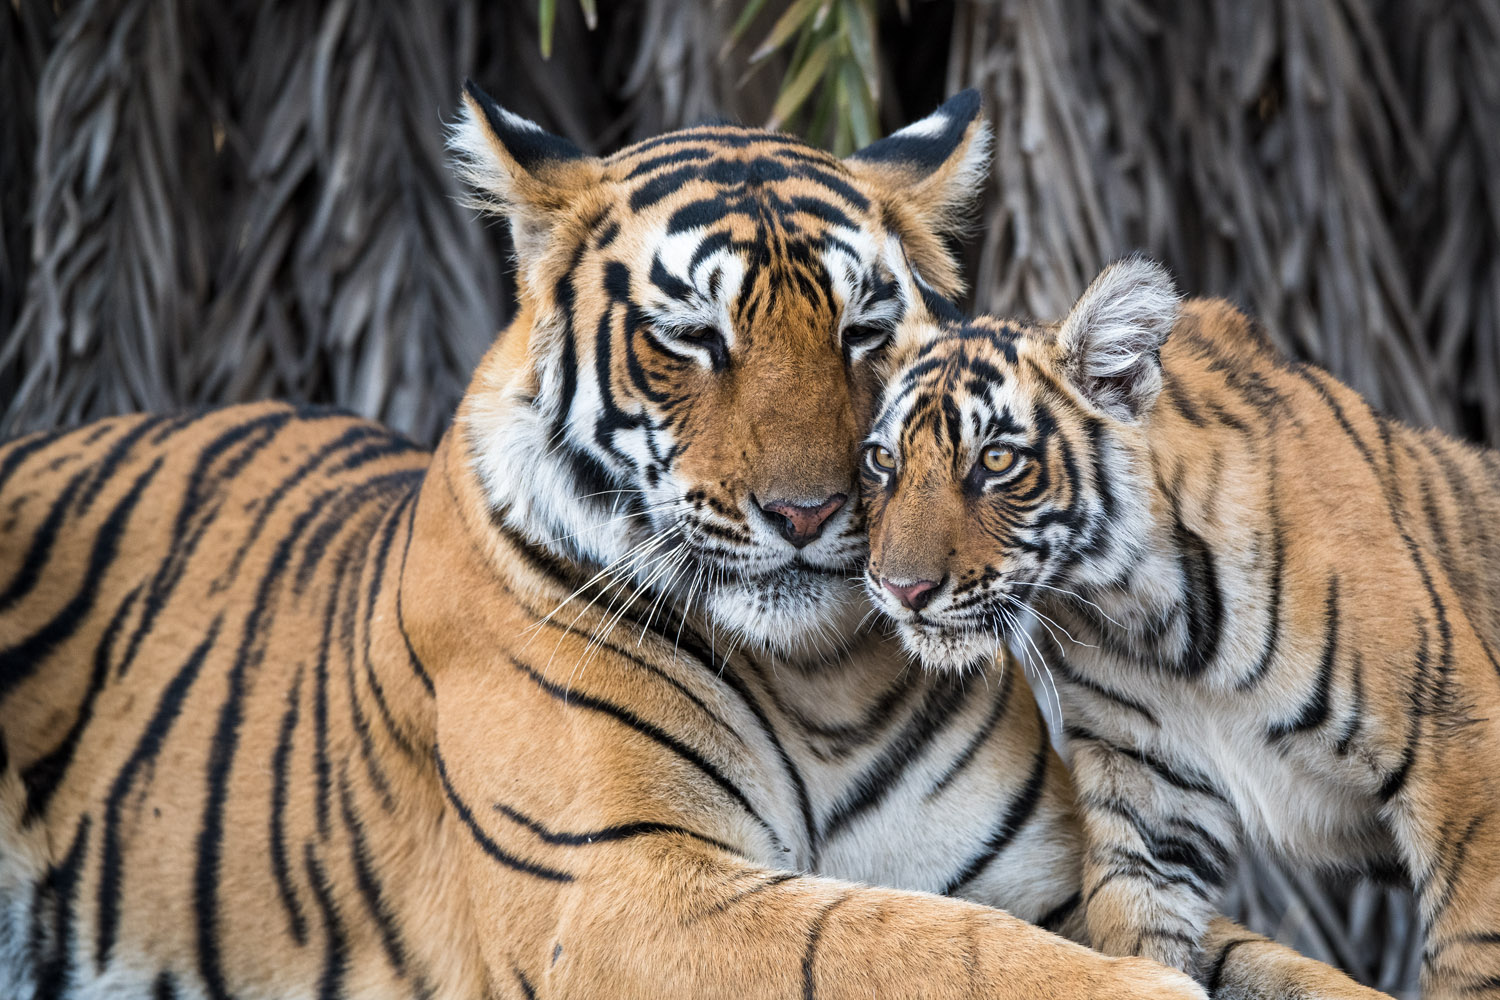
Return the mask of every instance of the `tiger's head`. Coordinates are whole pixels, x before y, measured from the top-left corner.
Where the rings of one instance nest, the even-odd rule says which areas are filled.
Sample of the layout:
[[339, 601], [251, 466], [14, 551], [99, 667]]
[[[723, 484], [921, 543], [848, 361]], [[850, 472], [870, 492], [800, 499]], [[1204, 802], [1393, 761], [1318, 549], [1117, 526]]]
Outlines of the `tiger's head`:
[[458, 419], [495, 518], [555, 554], [704, 610], [716, 627], [784, 653], [819, 649], [823, 636], [849, 635], [864, 609], [855, 583], [866, 545], [856, 492], [858, 440], [874, 409], [880, 357], [915, 295], [953, 296], [962, 282], [946, 240], [985, 174], [988, 139], [974, 91], [962, 93], [922, 120], [842, 160], [784, 134], [723, 124], [686, 128], [597, 159], [504, 109], [471, 85], [450, 142], [481, 204], [509, 217], [517, 256], [519, 313], [477, 372]]
[[1036, 600], [1058, 590], [1107, 584], [1128, 569], [1141, 554], [1153, 489], [1152, 468], [1144, 428], [1163, 383], [1160, 350], [1178, 317], [1180, 300], [1165, 269], [1136, 256], [1114, 264], [1097, 277], [1061, 324], [1049, 325], [984, 317], [970, 320], [913, 313], [898, 332], [889, 362], [893, 372], [861, 457], [871, 546], [864, 582], [875, 604], [897, 623], [905, 648], [929, 666], [959, 669], [990, 662]]

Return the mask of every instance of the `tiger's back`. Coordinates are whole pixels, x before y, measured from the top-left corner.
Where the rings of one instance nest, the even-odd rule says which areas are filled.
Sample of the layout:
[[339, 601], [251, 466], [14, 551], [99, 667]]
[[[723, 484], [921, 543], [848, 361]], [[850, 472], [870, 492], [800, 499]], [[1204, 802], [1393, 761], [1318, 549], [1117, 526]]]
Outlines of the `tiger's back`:
[[[397, 911], [426, 894], [440, 908], [442, 852], [412, 850], [442, 812], [427, 783], [421, 666], [398, 672], [385, 668], [401, 641], [393, 578], [429, 455], [392, 432], [344, 413], [266, 404], [171, 417], [126, 417], [13, 442], [0, 451], [0, 722], [8, 762], [0, 786], [0, 935], [0, 979], [6, 996], [57, 995], [85, 969], [95, 996], [150, 982], [170, 996], [174, 970], [132, 968], [130, 956], [166, 952], [200, 956], [204, 982], [254, 981], [255, 955], [236, 944], [255, 940], [268, 915], [233, 903], [247, 886], [264, 884], [268, 854], [286, 928], [304, 947], [268, 967], [300, 981], [335, 975], [431, 984], [434, 976], [462, 978], [461, 948], [447, 940], [446, 957], [429, 961], [400, 929], [414, 917]], [[183, 935], [167, 949], [138, 938]], [[399, 811], [402, 823], [366, 820]]]

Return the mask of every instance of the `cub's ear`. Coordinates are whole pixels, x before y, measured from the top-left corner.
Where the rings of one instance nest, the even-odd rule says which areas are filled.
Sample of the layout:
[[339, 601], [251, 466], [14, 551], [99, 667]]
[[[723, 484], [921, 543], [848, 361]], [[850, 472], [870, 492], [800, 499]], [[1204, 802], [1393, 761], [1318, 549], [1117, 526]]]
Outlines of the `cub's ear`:
[[479, 209], [504, 214], [510, 219], [517, 255], [525, 262], [544, 251], [558, 222], [581, 195], [596, 185], [602, 175], [602, 162], [583, 153], [567, 139], [546, 132], [538, 125], [503, 108], [471, 81], [464, 82], [464, 106], [458, 119], [449, 128], [448, 146], [454, 153], [457, 173], [474, 191], [469, 203]]
[[909, 256], [926, 282], [948, 298], [961, 294], [963, 282], [957, 260], [941, 237], [959, 232], [972, 222], [965, 211], [980, 195], [990, 162], [991, 132], [982, 117], [979, 92], [970, 88], [951, 98], [929, 116], [863, 148], [846, 159], [844, 164], [876, 197], [899, 232]]
[[1058, 336], [1063, 372], [1072, 385], [1099, 408], [1125, 421], [1136, 421], [1150, 409], [1161, 389], [1162, 379], [1159, 351], [1176, 322], [1182, 300], [1167, 269], [1138, 254], [1110, 265], [1092, 281], [1061, 325]]

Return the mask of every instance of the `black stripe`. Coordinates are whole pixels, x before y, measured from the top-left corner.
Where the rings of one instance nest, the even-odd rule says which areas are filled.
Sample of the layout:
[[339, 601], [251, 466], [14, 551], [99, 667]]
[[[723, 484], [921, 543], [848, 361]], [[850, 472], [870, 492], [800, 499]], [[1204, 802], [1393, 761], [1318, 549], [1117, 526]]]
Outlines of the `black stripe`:
[[72, 476], [54, 500], [41, 524], [31, 537], [31, 542], [15, 574], [0, 594], [0, 614], [4, 613], [32, 591], [41, 577], [41, 572], [61, 531], [61, 526], [74, 501], [75, 496], [92, 470], [84, 468]]
[[65, 435], [72, 433], [72, 429], [56, 429], [35, 434], [5, 443], [6, 452], [0, 463], [0, 495], [4, 494], [4, 489], [10, 478], [27, 458], [50, 445]]
[[[578, 630], [575, 622], [563, 623], [554, 618], [538, 620], [537, 624], [549, 629], [561, 632], [563, 636], [572, 635], [590, 641], [599, 649], [608, 651], [670, 686], [714, 723], [723, 734], [741, 744], [745, 744], [744, 736], [727, 720], [688, 686], [629, 647], [615, 643], [608, 635], [601, 637]], [[616, 629], [621, 621], [629, 620], [633, 624], [643, 624], [636, 618], [630, 616], [628, 608], [623, 612], [617, 612], [619, 619], [615, 625]], [[673, 626], [665, 624], [660, 630], [652, 630], [655, 635], [665, 642]]]
[[941, 891], [941, 895], [953, 895], [975, 879], [1010, 845], [1033, 814], [1042, 796], [1051, 748], [1047, 733], [1043, 729], [1031, 772], [1026, 783], [1008, 805], [1001, 821], [988, 837], [981, 848], [948, 883]]
[[527, 665], [512, 658], [512, 664], [547, 694], [569, 706], [596, 712], [612, 718], [672, 752], [695, 767], [722, 789], [764, 829], [778, 848], [782, 846], [780, 839], [767, 821], [763, 819], [740, 788], [697, 751], [659, 727], [619, 705], [551, 682]]
[[574, 881], [575, 876], [567, 872], [524, 860], [506, 851], [484, 832], [475, 818], [472, 810], [459, 796], [450, 781], [442, 754], [435, 746], [434, 755], [441, 784], [446, 796], [460, 819], [484, 853], [504, 866], [545, 880], [566, 883]]
[[1415, 741], [1413, 740], [1406, 744], [1400, 764], [1384, 779], [1377, 793], [1380, 802], [1387, 803], [1401, 791], [1408, 777], [1415, 758]]
[[247, 672], [261, 665], [274, 590], [287, 571], [294, 547], [317, 515], [326, 511], [326, 505], [340, 491], [330, 490], [313, 499], [282, 536], [257, 587], [255, 599], [246, 618], [236, 656], [226, 676], [226, 691], [211, 744], [207, 772], [207, 793], [197, 842], [193, 894], [199, 971], [211, 1000], [230, 1000], [231, 994], [223, 973], [218, 924], [218, 899], [224, 830], [224, 812], [229, 792], [229, 780], [243, 719]]
[[953, 721], [968, 696], [959, 677], [945, 677], [935, 681], [909, 720], [853, 782], [853, 791], [836, 804], [824, 821], [819, 834], [820, 843], [826, 844], [859, 817], [877, 806], [903, 778], [907, 768], [921, 756], [943, 728]]
[[1223, 603], [1216, 564], [1210, 546], [1198, 535], [1186, 527], [1179, 518], [1174, 526], [1175, 546], [1178, 552], [1184, 588], [1183, 597], [1187, 605], [1188, 647], [1177, 668], [1188, 676], [1199, 676], [1214, 665], [1222, 631]]
[[1230, 940], [1224, 944], [1216, 958], [1205, 980], [1205, 987], [1210, 996], [1215, 996], [1220, 988], [1227, 963], [1232, 952], [1243, 945], [1261, 943], [1263, 939], [1247, 937]]
[[294, 732], [299, 720], [303, 666], [299, 665], [287, 696], [287, 706], [280, 722], [277, 741], [271, 761], [272, 791], [269, 824], [269, 853], [273, 876], [282, 903], [287, 912], [290, 932], [298, 946], [305, 945], [307, 937], [306, 920], [291, 881], [291, 868], [286, 845], [285, 814], [288, 796], [288, 782]]
[[420, 757], [409, 737], [398, 723], [386, 697], [384, 689], [376, 673], [371, 651], [372, 638], [375, 624], [375, 608], [385, 579], [387, 565], [396, 530], [407, 505], [414, 502], [417, 494], [413, 491], [401, 498], [386, 516], [384, 529], [380, 534], [368, 588], [362, 623], [362, 660], [365, 678], [376, 705], [377, 713], [390, 737], [404, 755], [413, 760]]
[[[62, 1000], [74, 980], [73, 969], [75, 902], [82, 868], [87, 854], [92, 822], [89, 814], [84, 814], [77, 824], [72, 842], [61, 863], [50, 866], [42, 880], [37, 884], [32, 906], [31, 956], [36, 969], [36, 984], [34, 1000]], [[43, 925], [50, 916], [50, 927]]]
[[1193, 888], [1201, 895], [1207, 895], [1202, 887], [1222, 888], [1233, 860], [1231, 849], [1201, 825], [1180, 817], [1168, 817], [1163, 821], [1166, 827], [1180, 831], [1188, 836], [1163, 831], [1147, 821], [1131, 801], [1117, 797], [1084, 796], [1083, 800], [1089, 808], [1119, 816], [1131, 825], [1149, 853], [1152, 870], [1165, 875], [1162, 865], [1169, 865], [1186, 870], [1198, 884]]
[[339, 783], [340, 811], [346, 829], [349, 835], [350, 854], [357, 888], [366, 908], [378, 931], [384, 951], [397, 975], [404, 977], [407, 972], [407, 958], [395, 917], [389, 905], [383, 883], [378, 873], [378, 862], [372, 855], [365, 834], [365, 826], [357, 813], [346, 775], [341, 771]]
[[960, 753], [955, 757], [943, 774], [927, 793], [924, 799], [929, 802], [938, 795], [970, 765], [981, 748], [988, 743], [1009, 704], [1015, 671], [1008, 663], [1002, 671], [1001, 686], [984, 720]]
[[493, 807], [503, 815], [528, 829], [546, 843], [556, 846], [580, 846], [631, 839], [640, 836], [662, 833], [687, 836], [729, 853], [742, 856], [746, 853], [726, 842], [678, 825], [660, 822], [644, 821], [614, 825], [583, 832], [557, 832], [515, 809], [497, 802]]
[[[1061, 675], [1065, 681], [1101, 697], [1137, 714], [1155, 728], [1160, 728], [1160, 723], [1156, 716], [1145, 704], [1080, 674], [1071, 667], [1063, 657], [1059, 656], [1053, 665], [1054, 674]], [[1054, 648], [1060, 649], [1054, 639]]]
[[723, 912], [744, 901], [782, 884], [804, 877], [796, 872], [780, 872], [761, 879], [747, 889], [740, 890], [732, 895], [718, 899], [690, 918], [690, 922]]
[[109, 567], [115, 561], [126, 524], [146, 488], [161, 467], [163, 459], [159, 456], [135, 481], [98, 530], [79, 589], [63, 608], [40, 629], [16, 644], [0, 651], [0, 702], [39, 669], [61, 643], [71, 636], [90, 615]]
[[1340, 618], [1339, 605], [1339, 579], [1330, 577], [1324, 611], [1324, 640], [1319, 669], [1311, 695], [1295, 719], [1275, 724], [1268, 729], [1267, 740], [1273, 743], [1287, 736], [1317, 728], [1327, 721], [1330, 709], [1330, 693], [1337, 654]]
[[637, 213], [658, 203], [679, 190], [690, 180], [698, 179], [702, 171], [698, 165], [688, 164], [659, 174], [642, 183], [632, 191], [629, 197], [629, 208], [632, 213]]
[[[726, 663], [715, 670], [712, 651], [704, 647], [696, 633], [688, 633], [684, 642], [684, 630], [679, 620], [674, 643], [674, 651], [680, 646], [701, 663], [713, 670], [716, 679], [729, 686], [751, 711], [793, 787], [807, 842], [811, 847], [816, 842], [815, 825], [810, 797], [804, 777], [786, 749], [765, 711], [738, 673]], [[759, 669], [746, 656], [746, 661], [754, 669]], [[773, 833], [773, 842], [780, 844], [779, 838]], [[669, 623], [664, 629], [664, 633], [670, 629]]]
[[809, 928], [802, 961], [803, 991], [803, 1000], [816, 1000], [815, 970], [817, 953], [828, 917], [838, 907], [855, 894], [850, 890], [822, 907], [815, 916]]
[[332, 766], [329, 749], [329, 667], [339, 595], [344, 584], [351, 548], [346, 546], [330, 566], [327, 596], [322, 608], [322, 622], [316, 656], [313, 662], [313, 746], [312, 751], [315, 795], [314, 800], [315, 818], [319, 834], [325, 839], [329, 836], [332, 794]]
[[424, 687], [429, 697], [435, 697], [435, 687], [430, 675], [415, 649], [405, 623], [403, 594], [406, 567], [411, 541], [414, 534], [414, 521], [417, 503], [413, 502], [409, 509], [406, 537], [403, 543], [401, 562], [397, 580], [396, 607], [396, 622], [406, 650], [410, 667]]
[[352, 555], [367, 555], [376, 526], [376, 518], [366, 516], [347, 539], [340, 554], [340, 561], [349, 566], [349, 585], [342, 587], [343, 604], [339, 618], [340, 651], [343, 657], [345, 689], [350, 716], [362, 761], [371, 784], [380, 797], [381, 804], [389, 814], [396, 811], [395, 801], [382, 761], [382, 756], [375, 748], [372, 729], [359, 697], [354, 644], [360, 594], [358, 586], [364, 560], [352, 562]]
[[1363, 724], [1366, 712], [1362, 656], [1359, 650], [1355, 650], [1351, 658], [1351, 703], [1344, 729], [1335, 745], [1335, 753], [1344, 757], [1352, 747], [1353, 741]]
[[[163, 417], [155, 416], [146, 418], [114, 442], [101, 458], [90, 466], [91, 478], [79, 500], [77, 514], [81, 516], [87, 512], [98, 497], [105, 484], [113, 478], [116, 472], [129, 456], [135, 444], [154, 429], [159, 429], [159, 434], [168, 436], [193, 421], [184, 418], [168, 421]], [[160, 443], [154, 437], [151, 444]]]
[[1452, 711], [1450, 684], [1453, 667], [1452, 630], [1445, 604], [1439, 596], [1421, 549], [1402, 523], [1403, 502], [1400, 493], [1398, 480], [1394, 477], [1394, 456], [1389, 424], [1360, 400], [1370, 418], [1375, 421], [1383, 442], [1390, 478], [1384, 476], [1369, 446], [1356, 432], [1333, 394], [1307, 366], [1293, 366], [1293, 370], [1320, 396], [1350, 441], [1360, 453], [1380, 487], [1387, 506], [1389, 519], [1402, 541], [1427, 595], [1441, 643], [1437, 669], [1437, 679], [1427, 705], [1422, 710], [1427, 712]]
[[1080, 739], [1100, 744], [1111, 752], [1128, 758], [1148, 768], [1164, 781], [1181, 790], [1197, 793], [1227, 803], [1227, 796], [1216, 787], [1208, 777], [1195, 771], [1185, 775], [1160, 758], [1134, 747], [1117, 744], [1077, 724], [1068, 724], [1065, 728], [1066, 735], [1071, 739]]
[[1269, 573], [1268, 624], [1261, 653], [1254, 668], [1235, 688], [1240, 691], [1250, 690], [1268, 675], [1280, 646], [1286, 553], [1285, 525], [1278, 512], [1276, 488], [1276, 468], [1273, 462], [1268, 472], [1268, 509], [1271, 520], [1272, 543], [1272, 561]]
[[633, 180], [661, 167], [677, 165], [690, 162], [696, 162], [711, 158], [716, 152], [711, 145], [685, 145], [674, 149], [666, 153], [639, 161], [629, 172], [624, 175], [624, 180]]
[[46, 809], [72, 762], [84, 732], [93, 718], [94, 705], [107, 680], [114, 644], [123, 626], [123, 622], [141, 593], [141, 587], [137, 586], [126, 597], [111, 617], [96, 647], [88, 687], [65, 737], [54, 749], [26, 767], [21, 776], [27, 791], [27, 820], [39, 818]]
[[124, 873], [124, 849], [122, 844], [121, 813], [138, 775], [153, 766], [211, 649], [217, 640], [223, 618], [215, 618], [204, 637], [166, 687], [142, 735], [112, 783], [104, 804], [103, 842], [98, 880], [98, 907], [95, 962], [101, 973], [107, 964], [117, 935]]
[[[291, 420], [290, 412], [274, 412], [232, 426], [201, 447], [187, 481], [183, 498], [166, 545], [166, 554], [147, 588], [140, 618], [130, 638], [118, 670], [122, 677], [128, 672], [146, 635], [150, 632], [183, 577], [196, 550], [220, 512], [223, 500], [219, 493], [222, 484], [233, 479], [273, 440], [277, 432]], [[242, 442], [245, 446], [210, 477], [210, 470], [216, 461]]]
[[331, 456], [371, 437], [389, 435], [384, 429], [373, 425], [358, 425], [348, 429], [338, 437], [325, 443], [307, 457], [302, 464], [263, 497], [257, 507], [254, 520], [243, 536], [228, 564], [212, 584], [212, 590], [218, 592], [231, 584], [250, 549], [262, 534], [271, 515], [294, 488], [310, 475]]
[[339, 1000], [343, 995], [343, 983], [349, 964], [348, 941], [334, 898], [334, 888], [316, 857], [313, 845], [311, 841], [304, 843], [304, 859], [307, 876], [322, 917], [325, 940], [323, 967], [319, 982], [319, 1000]]
[[420, 470], [404, 470], [375, 476], [357, 483], [347, 485], [329, 494], [333, 501], [316, 513], [322, 520], [310, 534], [304, 546], [293, 582], [293, 591], [299, 595], [305, 591], [322, 563], [327, 550], [344, 530], [350, 521], [374, 501], [383, 500], [393, 503], [422, 480], [424, 473]]

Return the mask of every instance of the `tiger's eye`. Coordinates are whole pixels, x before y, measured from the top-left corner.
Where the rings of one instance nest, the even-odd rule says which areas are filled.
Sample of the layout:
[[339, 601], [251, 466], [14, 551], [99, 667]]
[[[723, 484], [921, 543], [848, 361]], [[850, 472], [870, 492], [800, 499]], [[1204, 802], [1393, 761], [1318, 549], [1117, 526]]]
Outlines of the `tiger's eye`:
[[994, 473], [1003, 473], [1012, 467], [1016, 460], [1016, 455], [1012, 450], [1001, 447], [991, 447], [984, 450], [981, 461], [987, 471]]
[[894, 469], [895, 465], [895, 459], [890, 450], [882, 446], [876, 446], [871, 451], [871, 460], [878, 468], [888, 471]]

